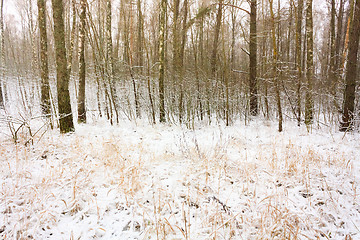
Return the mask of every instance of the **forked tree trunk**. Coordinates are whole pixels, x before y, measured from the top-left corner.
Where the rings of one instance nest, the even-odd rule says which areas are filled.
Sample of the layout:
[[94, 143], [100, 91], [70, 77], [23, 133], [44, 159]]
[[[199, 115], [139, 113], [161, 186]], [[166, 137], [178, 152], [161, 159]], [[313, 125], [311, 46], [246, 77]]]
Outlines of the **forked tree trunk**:
[[69, 75], [67, 67], [67, 60], [65, 44], [65, 32], [63, 14], [63, 0], [52, 0], [52, 4], [54, 24], [54, 39], [56, 54], [56, 61], [57, 81], [58, 101], [60, 132], [65, 133], [69, 132], [74, 131], [73, 117], [71, 109], [70, 97], [69, 90]]

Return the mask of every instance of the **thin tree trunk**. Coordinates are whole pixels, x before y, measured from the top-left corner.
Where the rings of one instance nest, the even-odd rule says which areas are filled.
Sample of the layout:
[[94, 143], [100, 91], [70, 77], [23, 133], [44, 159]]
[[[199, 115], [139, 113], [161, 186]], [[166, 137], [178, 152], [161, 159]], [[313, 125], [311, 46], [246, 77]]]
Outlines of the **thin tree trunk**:
[[214, 79], [216, 72], [217, 58], [218, 46], [220, 30], [222, 20], [222, 16], [223, 0], [219, 0], [218, 3], [218, 9], [216, 17], [215, 29], [213, 45], [211, 59], [211, 70], [212, 76]]
[[347, 24], [346, 32], [344, 42], [344, 47], [342, 57], [342, 59], [340, 67], [340, 75], [341, 73], [342, 75], [345, 64], [347, 53], [349, 41], [349, 34], [351, 26], [353, 21], [354, 5], [354, 0], [350, 0], [349, 7], [350, 8], [349, 13]]
[[335, 81], [338, 82], [341, 77], [341, 72], [340, 68], [341, 62], [341, 50], [342, 52], [341, 42], [343, 38], [343, 25], [344, 5], [344, 0], [340, 0], [340, 4], [339, 8], [337, 26], [335, 46], [335, 53], [336, 57], [335, 61], [336, 77]]
[[179, 64], [180, 62], [179, 71], [179, 79], [180, 89], [179, 108], [179, 118], [181, 124], [182, 122], [183, 116], [183, 110], [184, 106], [183, 102], [184, 94], [183, 86], [184, 70], [184, 55], [187, 36], [187, 25], [188, 5], [188, 0], [184, 0], [184, 7], [183, 5], [184, 12], [184, 16], [182, 30], [182, 37], [180, 49], [179, 54]]
[[69, 52], [68, 64], [68, 68], [69, 74], [71, 77], [72, 69], [73, 55], [75, 42], [76, 24], [76, 4], [75, 0], [72, 0], [72, 25], [70, 39], [70, 47], [68, 52]]
[[[155, 108], [154, 106], [152, 93], [151, 82], [151, 72], [150, 74], [151, 69], [149, 53], [148, 47], [145, 45], [144, 47], [146, 52], [147, 64], [147, 87], [149, 99], [151, 112], [152, 122], [154, 124], [156, 124]], [[143, 42], [146, 43], [146, 41]]]
[[249, 65], [250, 71], [249, 81], [250, 95], [250, 114], [255, 117], [258, 113], [258, 109], [257, 88], [257, 0], [251, 0], [250, 5], [251, 10], [250, 17], [250, 41], [249, 45], [250, 53], [249, 55], [250, 59], [250, 67]]
[[328, 81], [330, 85], [330, 92], [333, 98], [333, 104], [337, 110], [338, 106], [336, 99], [336, 90], [337, 86], [336, 71], [336, 67], [335, 62], [336, 58], [335, 51], [335, 39], [336, 35], [335, 28], [335, 19], [336, 15], [335, 0], [331, 0], [331, 10], [330, 31], [330, 62], [329, 71], [328, 73], [329, 79]]
[[1, 76], [0, 83], [0, 108], [3, 108], [4, 106], [3, 87], [4, 80], [5, 74], [4, 75], [5, 64], [4, 59], [5, 61], [4, 54], [4, 21], [3, 16], [4, 0], [1, 0], [0, 5], [1, 3], [0, 10], [0, 55], [1, 53], [0, 60], [0, 71]]
[[86, 73], [85, 52], [85, 47], [86, 15], [86, 7], [87, 3], [86, 0], [80, 0], [80, 5], [81, 9], [80, 16], [79, 42], [79, 85], [78, 106], [78, 122], [81, 123], [85, 123], [86, 121], [86, 112], [85, 99]]
[[296, 22], [296, 61], [295, 59], [297, 70], [297, 87], [296, 91], [297, 99], [296, 106], [297, 118], [298, 126], [300, 126], [301, 122], [301, 88], [303, 75], [302, 68], [301, 54], [302, 38], [302, 27], [303, 9], [304, 1], [302, 0], [298, 0]]
[[137, 63], [139, 71], [137, 72], [142, 73], [143, 71], [143, 30], [143, 19], [141, 5], [141, 0], [137, 0], [138, 21], [137, 32]]
[[308, 127], [313, 121], [313, 111], [314, 106], [312, 88], [313, 90], [313, 77], [314, 73], [313, 52], [313, 28], [312, 7], [313, 1], [311, 0], [307, 0], [306, 19], [306, 31], [307, 49], [306, 72], [306, 76], [307, 84], [305, 100], [305, 123]]
[[111, 101], [112, 101], [115, 113], [116, 121], [118, 124], [119, 122], [118, 105], [118, 101], [116, 88], [114, 78], [114, 72], [113, 55], [112, 34], [112, 17], [111, 19], [112, 9], [111, 0], [107, 0], [106, 3], [106, 63], [109, 82], [110, 88]]
[[50, 93], [49, 79], [48, 58], [48, 44], [47, 37], [46, 14], [46, 0], [37, 0], [38, 10], [38, 17], [40, 36], [40, 59], [41, 89], [41, 105], [42, 113], [50, 119], [51, 110]]
[[165, 64], [165, 34], [166, 20], [167, 4], [167, 0], [161, 0], [160, 13], [160, 29], [159, 50], [159, 97], [160, 105], [159, 103], [160, 109], [160, 122], [166, 122], [165, 115], [165, 90], [164, 86]]
[[273, 8], [273, 0], [269, 0], [270, 8], [271, 19], [272, 31], [273, 52], [273, 71], [275, 86], [278, 115], [279, 120], [278, 121], [278, 132], [282, 132], [283, 129], [282, 124], [283, 120], [281, 103], [280, 92], [280, 86], [278, 76], [279, 78], [278, 69], [278, 51], [276, 35], [275, 20], [275, 18]]

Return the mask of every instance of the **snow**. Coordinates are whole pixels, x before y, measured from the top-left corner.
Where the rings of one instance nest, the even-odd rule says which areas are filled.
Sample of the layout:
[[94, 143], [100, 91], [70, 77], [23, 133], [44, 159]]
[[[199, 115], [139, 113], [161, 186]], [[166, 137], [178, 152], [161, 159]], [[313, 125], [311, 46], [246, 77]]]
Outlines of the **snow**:
[[[360, 146], [358, 133], [341, 133], [326, 127], [309, 130], [286, 121], [284, 133], [277, 133], [275, 122], [256, 119], [245, 126], [243, 122], [238, 122], [229, 127], [218, 125], [207, 126], [201, 125], [192, 130], [185, 127], [162, 124], [150, 125], [140, 120], [136, 122], [122, 121], [118, 126], [110, 126], [105, 120], [83, 125], [77, 125], [75, 134], [61, 135], [55, 130], [48, 130], [44, 135], [35, 137], [34, 145], [14, 144], [9, 136], [1, 134], [0, 151], [0, 238], [5, 239], [296, 239], [344, 239], [347, 235], [355, 239], [360, 239], [360, 217], [359, 194]], [[2, 133], [7, 129], [1, 128]]]

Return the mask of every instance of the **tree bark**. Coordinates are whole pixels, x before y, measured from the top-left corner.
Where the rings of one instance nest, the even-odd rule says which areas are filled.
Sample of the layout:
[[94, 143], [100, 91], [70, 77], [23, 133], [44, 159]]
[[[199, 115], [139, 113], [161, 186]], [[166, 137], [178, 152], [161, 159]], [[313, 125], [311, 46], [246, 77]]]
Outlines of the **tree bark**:
[[342, 120], [340, 128], [341, 131], [345, 131], [352, 130], [353, 126], [354, 112], [355, 92], [356, 80], [358, 76], [357, 73], [357, 57], [359, 45], [360, 29], [360, 0], [356, 0], [353, 21], [349, 35], [349, 43], [347, 64], [345, 80], [344, 103], [343, 107], [343, 111]]
[[331, 9], [330, 30], [330, 63], [328, 75], [329, 78], [328, 81], [330, 85], [330, 92], [333, 98], [333, 104], [337, 109], [336, 94], [337, 79], [336, 74], [336, 66], [335, 62], [336, 58], [335, 51], [335, 36], [336, 38], [335, 21], [336, 15], [335, 0], [331, 0]]
[[313, 52], [313, 28], [312, 7], [313, 1], [311, 0], [307, 0], [306, 19], [306, 37], [307, 47], [306, 70], [306, 81], [307, 89], [306, 87], [305, 106], [305, 123], [308, 127], [313, 121], [313, 111], [314, 106], [312, 88], [313, 90], [313, 77], [314, 73]]
[[303, 75], [302, 68], [301, 54], [302, 36], [302, 25], [303, 9], [304, 1], [302, 0], [298, 0], [296, 22], [296, 57], [295, 61], [297, 69], [297, 90], [296, 88], [297, 96], [296, 109], [298, 126], [300, 126], [301, 120], [301, 88]]
[[137, 72], [142, 73], [143, 71], [143, 30], [143, 19], [141, 5], [141, 0], [137, 0], [137, 10], [138, 14], [137, 31], [137, 63], [139, 71]]
[[5, 74], [4, 75], [5, 64], [4, 59], [5, 61], [4, 54], [4, 21], [3, 16], [4, 0], [1, 0], [0, 5], [1, 3], [0, 10], [0, 55], [1, 53], [0, 60], [0, 78], [1, 76], [0, 83], [0, 108], [3, 108], [4, 106], [3, 86]]
[[51, 114], [50, 95], [49, 79], [48, 60], [48, 44], [47, 37], [46, 14], [46, 0], [37, 0], [38, 10], [38, 17], [40, 36], [40, 64], [41, 86], [41, 105], [42, 113], [46, 115], [49, 119]]
[[[115, 112], [116, 122], [119, 123], [118, 105], [118, 101], [116, 88], [114, 78], [114, 67], [113, 54], [112, 33], [112, 7], [111, 0], [107, 0], [106, 3], [106, 56], [106, 60], [108, 79], [110, 87], [110, 90], [111, 100], [113, 104], [114, 110]], [[112, 124], [112, 120], [111, 118], [111, 122]]]
[[342, 45], [341, 43], [344, 36], [343, 35], [343, 25], [344, 5], [344, 0], [340, 0], [339, 12], [338, 13], [336, 37], [335, 44], [335, 54], [336, 56], [335, 61], [336, 77], [335, 81], [338, 82], [341, 77], [341, 69], [340, 71], [341, 59]]
[[161, 0], [160, 13], [160, 21], [159, 52], [159, 98], [160, 104], [159, 102], [160, 112], [160, 122], [166, 122], [165, 113], [165, 90], [164, 86], [165, 66], [165, 34], [166, 20], [167, 4], [167, 0]]
[[250, 52], [249, 56], [250, 60], [250, 67], [249, 65], [250, 71], [249, 81], [250, 93], [250, 114], [255, 117], [258, 113], [258, 109], [257, 88], [257, 0], [251, 0], [250, 5], [251, 10], [250, 17], [250, 39], [249, 48]]
[[278, 49], [276, 35], [275, 18], [273, 8], [273, 0], [269, 0], [270, 8], [271, 19], [272, 33], [273, 53], [273, 76], [275, 84], [276, 98], [277, 107], [278, 113], [278, 132], [282, 132], [283, 129], [282, 124], [283, 120], [281, 102], [280, 90], [280, 86], [278, 76], [279, 78], [278, 69]]
[[54, 24], [54, 39], [56, 54], [56, 61], [57, 81], [58, 101], [60, 132], [62, 133], [66, 133], [74, 131], [73, 117], [71, 109], [70, 97], [69, 88], [69, 75], [67, 67], [67, 60], [65, 44], [65, 32], [63, 14], [63, 0], [52, 0], [52, 4]]
[[86, 71], [85, 53], [85, 49], [86, 17], [86, 7], [87, 3], [86, 0], [80, 0], [80, 5], [81, 9], [80, 16], [79, 42], [79, 84], [78, 105], [78, 122], [81, 123], [85, 123], [86, 121], [86, 110], [85, 101]]
[[218, 12], [217, 10], [215, 29], [214, 38], [212, 51], [211, 60], [211, 69], [212, 77], [215, 77], [216, 72], [217, 58], [218, 47], [219, 37], [222, 19], [222, 12], [223, 4], [223, 0], [219, 0], [218, 7]]

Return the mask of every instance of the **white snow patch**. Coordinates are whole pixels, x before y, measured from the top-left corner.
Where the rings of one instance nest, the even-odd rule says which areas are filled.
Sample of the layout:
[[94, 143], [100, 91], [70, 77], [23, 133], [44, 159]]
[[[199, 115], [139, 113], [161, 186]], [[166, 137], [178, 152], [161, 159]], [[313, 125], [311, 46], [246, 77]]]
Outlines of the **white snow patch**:
[[257, 120], [244, 127], [241, 123], [230, 127], [220, 126], [206, 126], [193, 130], [175, 126], [159, 125], [151, 126], [140, 121], [136, 123], [124, 122], [115, 127], [103, 122], [77, 126], [76, 134], [62, 135], [50, 130], [40, 139], [38, 135], [33, 146], [16, 145], [4, 134], [0, 143], [0, 238], [5, 239], [228, 239], [344, 239], [348, 235], [355, 239], [360, 238], [359, 174], [360, 153], [359, 134], [332, 132], [327, 129], [315, 129], [309, 134], [304, 127], [300, 128], [288, 122], [284, 133], [278, 133], [274, 123]]

